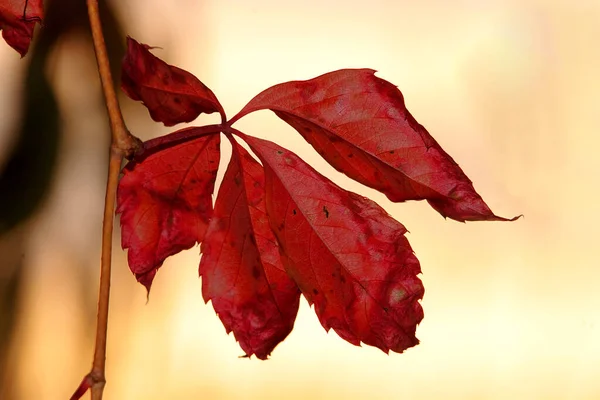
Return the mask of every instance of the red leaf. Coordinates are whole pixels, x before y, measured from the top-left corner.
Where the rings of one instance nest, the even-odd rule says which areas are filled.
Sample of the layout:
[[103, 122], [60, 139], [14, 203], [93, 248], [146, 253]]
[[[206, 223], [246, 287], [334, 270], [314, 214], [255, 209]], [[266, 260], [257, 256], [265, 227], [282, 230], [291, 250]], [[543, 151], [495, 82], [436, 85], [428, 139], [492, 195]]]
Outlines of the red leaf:
[[[196, 242], [201, 242], [204, 238], [209, 220], [212, 215], [212, 196], [220, 155], [220, 138], [217, 130], [216, 134], [181, 143], [149, 155], [140, 162], [133, 161], [126, 165], [117, 192], [117, 213], [121, 213], [122, 239], [122, 247], [128, 250], [128, 259], [130, 268], [140, 282], [149, 290], [157, 270], [167, 257], [192, 247]], [[197, 128], [188, 128], [192, 131]]]
[[203, 254], [199, 269], [202, 280], [203, 297], [207, 303], [210, 299], [228, 333], [232, 331], [248, 357], [254, 354], [261, 359], [266, 359], [276, 345], [285, 339], [293, 327], [299, 304], [299, 291], [297, 286], [286, 274], [280, 258], [278, 245], [269, 225], [265, 209], [264, 192], [264, 174], [262, 166], [242, 147], [232, 141], [233, 148], [231, 161], [223, 179], [215, 205], [214, 215], [201, 248]]
[[386, 352], [390, 350], [400, 352], [419, 343], [415, 336], [416, 325], [423, 319], [423, 312], [418, 300], [422, 298], [424, 290], [421, 282], [416, 275], [420, 273], [419, 263], [404, 235], [407, 230], [373, 201], [342, 189], [318, 173], [293, 153], [271, 142], [251, 137], [243, 137], [263, 162], [266, 178], [266, 204], [271, 226], [281, 246], [284, 264], [289, 275], [298, 285], [310, 304], [314, 303], [316, 312], [325, 330], [333, 328], [342, 338], [358, 346], [361, 342], [378, 347]]
[[128, 36], [127, 40], [128, 48], [122, 63], [122, 89], [128, 96], [134, 100], [142, 101], [148, 109], [153, 120], [164, 123], [167, 127], [179, 123], [192, 121], [197, 118], [199, 114], [219, 112], [224, 120], [226, 119], [223, 109], [213, 92], [192, 74], [177, 67], [169, 65], [149, 52], [150, 46], [139, 43]]
[[36, 23], [41, 23], [43, 18], [43, 0], [2, 0], [0, 3], [0, 30], [2, 30], [2, 35], [6, 42], [19, 53], [23, 57], [27, 53], [33, 34], [34, 28]]
[[494, 214], [475, 191], [470, 180], [455, 162], [413, 117], [406, 108], [401, 92], [392, 84], [375, 76], [372, 69], [347, 69], [329, 73], [307, 81], [296, 81], [280, 84], [265, 90], [248, 103], [232, 122], [249, 113], [261, 109], [270, 109], [293, 127], [333, 166], [350, 177], [385, 194], [391, 200], [396, 202], [425, 199], [442, 215], [459, 221], [472, 220], [507, 220]]

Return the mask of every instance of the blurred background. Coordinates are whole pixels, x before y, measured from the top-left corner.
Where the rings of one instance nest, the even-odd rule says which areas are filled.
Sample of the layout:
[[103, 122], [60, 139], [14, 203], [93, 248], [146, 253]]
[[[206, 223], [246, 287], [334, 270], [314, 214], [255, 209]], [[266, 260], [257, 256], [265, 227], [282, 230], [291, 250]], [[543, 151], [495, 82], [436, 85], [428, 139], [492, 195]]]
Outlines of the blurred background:
[[[131, 0], [101, 2], [109, 47], [117, 75], [126, 35], [153, 46], [156, 55], [195, 74], [216, 93], [230, 117], [259, 91], [279, 82], [310, 78], [339, 68], [370, 67], [400, 88], [412, 113], [463, 168], [492, 209], [501, 216], [526, 215], [514, 223], [459, 223], [443, 219], [424, 202], [392, 204], [384, 196], [347, 179], [328, 166], [300, 136], [268, 111], [253, 114], [235, 125], [239, 129], [289, 147], [343, 187], [373, 198], [410, 230], [409, 239], [423, 267], [425, 318], [416, 333], [422, 343], [401, 355], [352, 346], [322, 328], [313, 312], [303, 300], [294, 330], [267, 361], [237, 358], [244, 353], [201, 297], [197, 247], [169, 259], [158, 274], [150, 299], [129, 271], [116, 228], [105, 399], [600, 399], [600, 272], [598, 268], [600, 104], [600, 5], [597, 1], [521, 0], [330, 1], [220, 0]], [[67, 399], [90, 368], [93, 351], [102, 214], [109, 132], [82, 0], [48, 0], [46, 22], [24, 60], [3, 42], [0, 50], [0, 399]], [[122, 98], [123, 111], [130, 130], [144, 140], [174, 131], [153, 122], [141, 104]], [[199, 117], [195, 125], [218, 122], [217, 115]], [[224, 143], [224, 167], [230, 148]]]

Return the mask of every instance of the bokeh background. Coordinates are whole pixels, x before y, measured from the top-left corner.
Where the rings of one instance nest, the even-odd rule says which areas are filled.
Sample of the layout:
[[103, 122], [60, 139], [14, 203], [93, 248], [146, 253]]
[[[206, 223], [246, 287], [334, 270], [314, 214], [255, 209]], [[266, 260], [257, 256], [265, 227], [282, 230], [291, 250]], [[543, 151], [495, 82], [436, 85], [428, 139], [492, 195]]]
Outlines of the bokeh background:
[[[128, 270], [116, 229], [105, 399], [600, 399], [600, 273], [598, 269], [600, 144], [600, 2], [580, 0], [335, 1], [131, 0], [103, 2], [111, 52], [116, 60], [122, 55], [125, 34], [157, 47], [156, 55], [194, 73], [217, 94], [230, 117], [259, 91], [282, 81], [310, 78], [338, 68], [369, 67], [401, 88], [410, 111], [460, 164], [493, 210], [502, 216], [526, 215], [514, 223], [459, 223], [443, 219], [425, 203], [392, 204], [382, 195], [349, 180], [328, 166], [298, 134], [266, 110], [243, 119], [235, 127], [289, 147], [348, 190], [372, 197], [410, 230], [409, 239], [423, 266], [425, 318], [416, 332], [422, 343], [401, 355], [351, 345], [323, 330], [313, 312], [303, 300], [294, 330], [267, 361], [237, 358], [243, 353], [201, 296], [197, 247], [169, 259], [158, 273], [150, 299]], [[49, 0], [48, 18], [31, 52], [23, 60], [3, 42], [0, 46], [0, 155], [2, 222], [0, 245], [0, 399], [67, 399], [89, 368], [93, 350], [102, 211], [109, 134], [82, 0]], [[142, 105], [124, 98], [122, 104], [129, 129], [146, 139], [173, 131], [151, 121]], [[201, 116], [196, 124], [215, 123], [218, 116]]]

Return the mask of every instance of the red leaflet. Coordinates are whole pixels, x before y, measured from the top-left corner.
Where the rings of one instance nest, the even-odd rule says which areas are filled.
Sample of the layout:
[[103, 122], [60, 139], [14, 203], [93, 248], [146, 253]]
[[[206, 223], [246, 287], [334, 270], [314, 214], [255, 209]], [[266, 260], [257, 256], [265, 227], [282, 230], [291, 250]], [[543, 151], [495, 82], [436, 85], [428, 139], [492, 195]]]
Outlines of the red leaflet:
[[203, 254], [199, 268], [202, 279], [202, 289], [205, 302], [210, 300], [229, 334], [231, 330], [248, 356], [254, 354], [261, 359], [266, 359], [276, 345], [286, 338], [293, 327], [299, 304], [300, 293], [295, 283], [286, 275], [280, 258], [278, 245], [269, 225], [265, 209], [264, 192], [264, 174], [262, 166], [252, 158], [244, 148], [232, 141], [233, 149], [231, 161], [223, 179], [215, 205], [214, 215], [201, 248]]
[[[130, 268], [140, 282], [149, 290], [157, 270], [167, 257], [189, 248], [204, 239], [208, 223], [212, 215], [212, 197], [220, 155], [220, 138], [218, 133], [174, 145], [151, 154], [139, 162], [131, 162], [125, 167], [119, 184], [117, 196], [117, 213], [121, 213], [122, 246], [129, 249], [128, 258]], [[198, 128], [189, 128], [184, 131], [192, 131]]]
[[2, 35], [6, 42], [18, 52], [19, 52], [22, 58], [27, 52], [33, 35], [33, 31], [36, 23], [41, 23], [43, 18], [43, 0], [0, 0], [0, 30], [2, 30]]
[[164, 123], [167, 127], [179, 123], [192, 121], [202, 113], [208, 113], [219, 112], [225, 121], [225, 113], [213, 92], [194, 76], [188, 72], [176, 67], [167, 64], [149, 52], [150, 47], [139, 43], [128, 36], [127, 41], [128, 46], [127, 52], [122, 64], [122, 81], [121, 86], [127, 95], [134, 100], [142, 101], [148, 109], [153, 120]]
[[267, 197], [267, 210], [271, 226], [281, 246], [286, 271], [298, 285], [309, 302], [315, 304], [316, 313], [325, 329], [333, 328], [342, 338], [358, 346], [361, 342], [378, 347], [384, 351], [400, 352], [417, 344], [414, 330], [423, 317], [423, 312], [418, 300], [422, 298], [424, 290], [421, 282], [416, 275], [420, 273], [419, 263], [404, 235], [407, 230], [373, 201], [342, 189], [318, 173], [293, 153], [271, 142], [244, 135], [245, 140], [260, 157], [265, 168]]
[[375, 76], [372, 69], [347, 69], [328, 73], [307, 81], [293, 81], [274, 86], [264, 91], [251, 100], [232, 121], [258, 109], [270, 109], [293, 127], [333, 166], [350, 177], [385, 194], [391, 200], [396, 202], [425, 199], [442, 215], [459, 221], [472, 220], [507, 220], [494, 214], [475, 191], [470, 180], [455, 162], [413, 117], [406, 108], [401, 92], [392, 84]]

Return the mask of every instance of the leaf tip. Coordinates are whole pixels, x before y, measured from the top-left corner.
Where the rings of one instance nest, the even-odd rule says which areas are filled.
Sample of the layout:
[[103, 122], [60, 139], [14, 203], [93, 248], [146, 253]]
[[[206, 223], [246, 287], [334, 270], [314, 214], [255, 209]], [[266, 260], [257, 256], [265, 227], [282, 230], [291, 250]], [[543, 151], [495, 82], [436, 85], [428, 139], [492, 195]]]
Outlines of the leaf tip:
[[138, 282], [143, 285], [146, 289], [147, 293], [146, 295], [147, 299], [146, 304], [149, 300], [149, 296], [152, 283], [157, 271], [158, 270], [154, 269], [150, 271], [145, 273], [135, 273], [135, 276]]
[[490, 221], [510, 222], [516, 221], [525, 215], [521, 214], [514, 217], [510, 218], [501, 217], [494, 214], [493, 214], [488, 218], [487, 218], [483, 220]]

